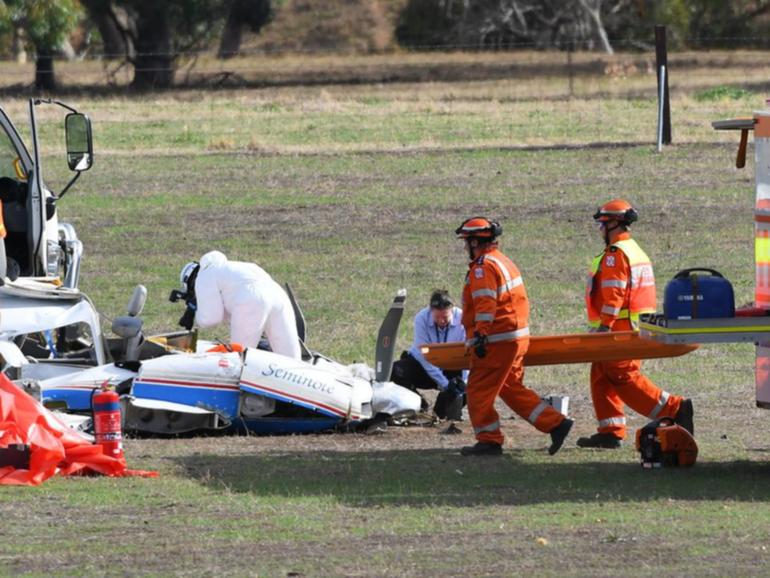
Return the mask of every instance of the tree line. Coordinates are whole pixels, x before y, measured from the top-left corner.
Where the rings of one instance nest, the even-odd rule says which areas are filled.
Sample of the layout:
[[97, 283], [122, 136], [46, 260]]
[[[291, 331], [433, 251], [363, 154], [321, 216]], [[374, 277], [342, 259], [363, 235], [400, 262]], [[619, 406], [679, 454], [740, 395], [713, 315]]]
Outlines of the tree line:
[[[398, 44], [410, 49], [464, 49], [479, 50], [520, 48], [613, 51], [651, 48], [653, 24], [667, 24], [670, 44], [693, 48], [731, 46], [730, 39], [753, 39], [740, 46], [764, 45], [770, 26], [770, 0], [399, 0], [404, 5], [393, 28]], [[92, 37], [97, 38], [103, 57], [123, 60], [134, 67], [133, 89], [171, 87], [179, 54], [216, 47], [218, 58], [229, 58], [239, 53], [244, 30], [259, 32], [290, 0], [0, 0], [0, 48], [21, 58], [28, 52], [33, 53], [36, 65], [35, 87], [46, 90], [55, 90], [54, 55], [74, 53], [70, 41], [74, 32], [81, 34], [81, 44], [88, 45]], [[339, 0], [343, 11], [346, 3], [374, 0]]]
[[524, 47], [575, 50], [600, 50], [611, 54], [616, 50], [650, 49], [654, 24], [663, 24], [669, 28], [669, 42], [676, 47], [733, 47], [736, 40], [743, 40], [742, 47], [761, 45], [770, 29], [770, 0], [409, 0], [401, 15], [396, 31], [397, 38], [402, 45], [425, 48], [460, 47], [479, 50]]
[[78, 26], [88, 34], [96, 32], [101, 40], [104, 57], [124, 60], [135, 67], [132, 88], [141, 89], [170, 87], [178, 54], [209, 47], [218, 38], [218, 57], [227, 59], [239, 53], [243, 30], [258, 31], [270, 21], [273, 15], [273, 0], [0, 0], [0, 33], [10, 44], [12, 52], [18, 56], [29, 50], [34, 53], [36, 66], [35, 85], [37, 89], [52, 90], [56, 87], [53, 56], [58, 53], [72, 51], [69, 41], [71, 33]]

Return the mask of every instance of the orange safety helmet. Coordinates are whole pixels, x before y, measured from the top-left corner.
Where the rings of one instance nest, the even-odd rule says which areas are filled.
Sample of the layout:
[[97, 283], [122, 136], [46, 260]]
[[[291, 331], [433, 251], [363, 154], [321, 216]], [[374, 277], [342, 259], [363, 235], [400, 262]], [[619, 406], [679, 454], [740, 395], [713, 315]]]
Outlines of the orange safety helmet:
[[464, 221], [455, 231], [458, 238], [466, 239], [471, 238], [477, 238], [493, 240], [502, 234], [502, 227], [498, 222], [490, 220], [484, 217], [474, 217]]
[[593, 219], [598, 222], [607, 222], [611, 220], [619, 220], [624, 226], [628, 226], [638, 220], [638, 212], [629, 202], [622, 199], [616, 199], [606, 203], [600, 207], [593, 216]]

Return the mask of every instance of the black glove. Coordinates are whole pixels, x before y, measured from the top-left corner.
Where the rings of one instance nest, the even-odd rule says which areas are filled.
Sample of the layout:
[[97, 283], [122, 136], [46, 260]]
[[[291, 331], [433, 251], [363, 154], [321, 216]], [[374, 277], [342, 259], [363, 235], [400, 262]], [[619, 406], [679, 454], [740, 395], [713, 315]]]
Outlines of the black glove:
[[447, 392], [457, 397], [463, 395], [466, 391], [467, 386], [461, 377], [455, 377], [450, 379], [446, 389]]
[[191, 289], [185, 292], [181, 291], [177, 289], [174, 289], [170, 292], [169, 299], [170, 302], [175, 303], [180, 300], [184, 300], [188, 306], [191, 304], [197, 308], [197, 298], [194, 289]]
[[605, 325], [600, 325], [597, 329], [597, 331], [595, 332], [601, 333], [606, 332], [610, 332], [611, 330], [611, 328], [609, 326]]
[[180, 319], [178, 324], [189, 331], [193, 327], [195, 319], [196, 307], [192, 304], [188, 302], [187, 306], [184, 313]]
[[486, 347], [488, 340], [487, 335], [480, 335], [478, 332], [474, 333], [474, 338], [472, 346], [475, 348], [476, 355], [480, 358], [484, 358], [487, 353]]
[[169, 298], [169, 302], [175, 303], [180, 300], [186, 300], [188, 294], [182, 291], [175, 289], [170, 292]]

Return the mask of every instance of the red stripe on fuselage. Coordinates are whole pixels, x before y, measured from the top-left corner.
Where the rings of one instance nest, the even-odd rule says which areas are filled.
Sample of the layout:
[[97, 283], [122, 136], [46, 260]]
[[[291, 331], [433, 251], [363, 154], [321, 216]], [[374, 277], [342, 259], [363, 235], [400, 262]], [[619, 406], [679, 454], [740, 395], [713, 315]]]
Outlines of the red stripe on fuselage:
[[263, 385], [241, 380], [241, 383], [258, 389], [262, 389], [266, 391], [307, 403], [315, 405], [343, 417], [347, 417], [347, 414], [336, 408], [305, 398], [287, 393], [283, 391], [273, 389]]
[[237, 391], [240, 389], [236, 384], [235, 386], [219, 384], [201, 383], [174, 380], [150, 378], [151, 379], [138, 379], [139, 384], [146, 384], [150, 385], [155, 384], [162, 384], [176, 386], [210, 388], [232, 390]]

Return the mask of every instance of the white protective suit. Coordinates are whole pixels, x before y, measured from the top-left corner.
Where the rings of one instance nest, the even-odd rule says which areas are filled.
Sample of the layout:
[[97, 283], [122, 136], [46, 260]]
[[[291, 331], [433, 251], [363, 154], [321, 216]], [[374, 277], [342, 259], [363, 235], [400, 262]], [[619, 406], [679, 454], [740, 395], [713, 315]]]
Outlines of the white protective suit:
[[209, 327], [230, 320], [230, 342], [256, 348], [264, 332], [274, 352], [300, 360], [301, 354], [295, 315], [290, 301], [284, 289], [274, 281], [270, 275], [256, 264], [228, 260], [224, 254], [218, 251], [212, 251], [200, 258], [200, 269], [194, 286], [197, 300], [196, 322], [201, 327]]

